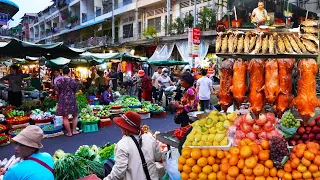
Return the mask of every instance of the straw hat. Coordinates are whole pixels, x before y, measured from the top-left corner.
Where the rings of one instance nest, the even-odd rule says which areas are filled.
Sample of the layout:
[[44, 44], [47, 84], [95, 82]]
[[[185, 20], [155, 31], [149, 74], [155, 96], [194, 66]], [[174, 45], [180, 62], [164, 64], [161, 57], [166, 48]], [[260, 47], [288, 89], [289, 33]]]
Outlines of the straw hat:
[[23, 145], [34, 148], [40, 149], [44, 146], [41, 144], [41, 140], [43, 139], [43, 132], [41, 128], [37, 126], [33, 125], [30, 125], [23, 130], [17, 135], [13, 138], [14, 141]]
[[138, 72], [138, 76], [141, 77], [145, 75], [145, 74], [144, 70], [139, 70]]
[[141, 118], [139, 114], [131, 111], [129, 111], [119, 117], [115, 117], [113, 121], [114, 121], [115, 124], [124, 129], [129, 131], [130, 132], [135, 134], [139, 134], [141, 130], [140, 126], [141, 124]]

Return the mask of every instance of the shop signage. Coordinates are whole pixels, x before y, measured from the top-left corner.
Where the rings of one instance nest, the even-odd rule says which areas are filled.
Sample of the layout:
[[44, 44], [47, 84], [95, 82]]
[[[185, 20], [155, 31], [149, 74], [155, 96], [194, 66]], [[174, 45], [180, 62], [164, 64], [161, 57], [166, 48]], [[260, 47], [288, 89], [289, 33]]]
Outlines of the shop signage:
[[192, 57], [198, 57], [199, 55], [199, 46], [201, 42], [201, 32], [200, 28], [192, 28], [192, 41], [193, 45], [192, 52]]
[[0, 25], [7, 25], [8, 21], [8, 14], [2, 13], [0, 13]]

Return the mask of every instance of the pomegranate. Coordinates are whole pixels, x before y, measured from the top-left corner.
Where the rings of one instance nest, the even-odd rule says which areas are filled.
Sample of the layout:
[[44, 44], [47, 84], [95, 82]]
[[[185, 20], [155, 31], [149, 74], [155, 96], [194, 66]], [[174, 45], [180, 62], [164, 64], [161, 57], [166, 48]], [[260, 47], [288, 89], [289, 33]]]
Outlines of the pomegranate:
[[276, 120], [275, 115], [275, 114], [271, 112], [267, 112], [269, 113], [266, 113], [266, 117], [267, 121], [270, 121], [271, 123], [275, 123]]
[[266, 123], [263, 128], [266, 132], [270, 132], [270, 131], [274, 130], [274, 127], [270, 121], [266, 122]]
[[261, 132], [262, 130], [261, 126], [256, 123], [255, 122], [252, 126], [251, 130], [253, 130], [251, 131], [257, 134]]
[[267, 121], [266, 116], [263, 114], [259, 114], [259, 118], [256, 120], [255, 121], [257, 124], [263, 126]]
[[242, 131], [242, 132], [247, 133], [251, 131], [251, 126], [249, 124], [245, 123], [243, 123], [240, 127]]

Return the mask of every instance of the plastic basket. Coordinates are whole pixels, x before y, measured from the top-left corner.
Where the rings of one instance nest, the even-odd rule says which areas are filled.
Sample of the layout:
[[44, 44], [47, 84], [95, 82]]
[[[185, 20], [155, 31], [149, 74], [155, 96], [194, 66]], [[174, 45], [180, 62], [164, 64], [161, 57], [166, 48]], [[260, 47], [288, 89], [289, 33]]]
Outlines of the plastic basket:
[[98, 130], [98, 124], [82, 124], [81, 126], [81, 130], [82, 129], [84, 133], [97, 132]]
[[15, 137], [17, 134], [16, 135], [13, 131], [20, 129], [24, 130], [22, 129], [26, 128], [26, 126], [22, 126], [24, 127], [14, 128], [12, 129], [7, 133], [11, 135], [11, 137]]
[[161, 118], [165, 116], [166, 115], [166, 111], [165, 111], [161, 113], [155, 113], [157, 114], [151, 113], [151, 117], [154, 118]]
[[34, 123], [37, 123], [35, 124], [40, 123], [45, 123], [52, 122], [53, 118], [45, 118], [47, 119], [40, 120], [36, 120], [32, 119], [33, 122], [34, 120]]
[[143, 105], [137, 105], [135, 106], [127, 106], [130, 108], [139, 108]]
[[6, 132], [8, 128], [4, 125], [0, 124], [1, 129], [0, 130], [0, 134]]
[[122, 106], [111, 106], [111, 109], [120, 109], [124, 106], [120, 105]]
[[153, 114], [161, 114], [165, 111], [163, 110], [159, 111], [149, 111]]
[[43, 128], [47, 126], [55, 126], [51, 124], [46, 124], [48, 125], [41, 125], [40, 128], [42, 129], [45, 135], [46, 134], [52, 134], [57, 133], [61, 131], [63, 127], [61, 126], [62, 127], [57, 127], [52, 130], [43, 130]]
[[80, 120], [81, 124], [87, 125], [96, 124], [101, 120], [96, 120], [98, 121], [81, 121]]
[[2, 140], [0, 140], [0, 144], [6, 143], [7, 142], [9, 137], [6, 135], [0, 135], [2, 137], [6, 137]]
[[12, 117], [14, 118], [6, 118], [6, 122], [11, 125], [15, 125], [24, 124], [30, 121], [30, 118], [29, 117], [24, 120], [16, 120], [16, 117]]
[[112, 126], [112, 121], [108, 121], [104, 122], [99, 122], [99, 127], [103, 127]]

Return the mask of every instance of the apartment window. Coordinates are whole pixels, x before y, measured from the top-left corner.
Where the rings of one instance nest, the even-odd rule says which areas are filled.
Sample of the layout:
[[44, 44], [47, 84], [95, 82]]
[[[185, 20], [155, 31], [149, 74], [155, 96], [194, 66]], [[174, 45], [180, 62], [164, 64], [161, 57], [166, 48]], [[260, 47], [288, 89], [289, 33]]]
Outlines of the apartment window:
[[157, 31], [158, 32], [162, 31], [161, 30], [161, 17], [156, 17], [158, 18], [149, 19], [148, 22], [148, 26], [153, 26]]
[[123, 38], [128, 38], [133, 37], [133, 24], [126, 24], [128, 25], [123, 25]]

